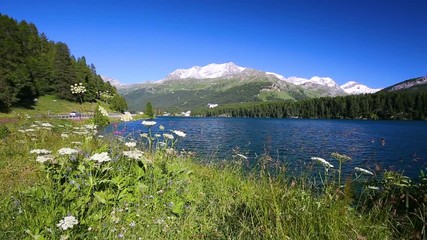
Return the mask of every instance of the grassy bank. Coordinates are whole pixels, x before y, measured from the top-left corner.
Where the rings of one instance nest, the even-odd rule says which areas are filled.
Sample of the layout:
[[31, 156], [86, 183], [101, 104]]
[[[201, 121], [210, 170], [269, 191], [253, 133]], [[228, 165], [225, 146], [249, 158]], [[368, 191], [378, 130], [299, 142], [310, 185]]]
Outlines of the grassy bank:
[[[271, 177], [261, 161], [260, 171], [243, 172], [241, 161], [222, 163], [199, 164], [184, 151], [179, 152], [172, 147], [185, 134], [167, 131], [161, 136], [154, 136], [160, 126], [146, 124], [152, 134], [142, 136], [143, 142], [137, 142], [124, 136], [98, 136], [92, 126], [80, 122], [36, 120], [26, 117], [17, 123], [6, 125], [0, 136], [0, 223], [0, 239], [219, 239], [380, 239], [409, 238], [413, 232], [422, 231], [419, 226], [410, 222], [397, 227], [393, 208], [384, 197], [373, 200], [378, 196], [367, 190], [365, 195], [351, 196], [351, 190], [339, 188], [333, 180], [319, 188], [311, 179], [288, 177], [286, 171], [279, 167], [280, 174]], [[154, 138], [160, 138], [155, 152], [152, 145]]]

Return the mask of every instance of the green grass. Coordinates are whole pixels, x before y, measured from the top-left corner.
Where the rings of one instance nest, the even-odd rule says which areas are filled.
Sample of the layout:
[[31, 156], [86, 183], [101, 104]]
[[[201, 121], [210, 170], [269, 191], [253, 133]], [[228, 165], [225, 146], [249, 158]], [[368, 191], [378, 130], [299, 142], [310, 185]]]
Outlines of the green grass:
[[[397, 236], [392, 224], [392, 215], [387, 206], [371, 207], [367, 211], [359, 210], [348, 195], [340, 190], [332, 183], [318, 190], [310, 178], [287, 176], [287, 172], [279, 168], [274, 176], [267, 172], [264, 161], [259, 162], [259, 171], [244, 172], [240, 161], [200, 164], [185, 153], [180, 153], [173, 149], [177, 136], [172, 140], [165, 140], [166, 146], [158, 146], [156, 151], [151, 152], [148, 145], [154, 137], [149, 136], [135, 147], [145, 152], [136, 159], [126, 158], [122, 152], [132, 150], [123, 143], [132, 139], [120, 137], [99, 137], [85, 128], [82, 122], [54, 121], [51, 129], [39, 128], [47, 119], [34, 123], [33, 119], [26, 119], [7, 126], [10, 132], [2, 134], [0, 145], [0, 229], [0, 239], [81, 239], [275, 239], [391, 239]], [[36, 154], [29, 154], [32, 149], [49, 149], [54, 160], [41, 163], [36, 161]], [[67, 215], [76, 217], [79, 223], [65, 231], [56, 226]], [[112, 160], [98, 164], [90, 159], [94, 154], [106, 152]], [[72, 147], [79, 152], [71, 156], [57, 154], [62, 147]], [[33, 129], [25, 132], [17, 131]]]
[[[0, 113], [0, 118], [23, 118], [27, 115], [33, 116], [38, 115], [61, 114], [67, 114], [72, 111], [83, 112], [92, 112], [96, 109], [97, 103], [90, 103], [86, 102], [80, 105], [79, 103], [75, 102], [71, 102], [63, 100], [51, 95], [48, 95], [39, 97], [37, 102], [33, 109], [24, 108], [18, 107], [14, 107], [10, 113]], [[101, 106], [109, 110], [108, 105], [100, 102]]]

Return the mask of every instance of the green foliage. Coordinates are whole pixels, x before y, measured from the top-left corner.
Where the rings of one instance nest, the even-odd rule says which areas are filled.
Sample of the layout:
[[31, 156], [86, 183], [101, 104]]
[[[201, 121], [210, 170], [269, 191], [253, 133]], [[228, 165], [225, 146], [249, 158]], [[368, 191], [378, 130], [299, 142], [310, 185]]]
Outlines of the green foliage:
[[9, 136], [10, 132], [9, 128], [5, 125], [0, 125], [0, 139], [4, 139]]
[[[385, 212], [359, 213], [333, 189], [327, 187], [320, 195], [308, 179], [287, 178], [284, 171], [274, 177], [266, 172], [262, 175], [257, 172], [241, 173], [241, 163], [235, 162], [202, 165], [195, 163], [184, 153], [179, 153], [171, 148], [177, 139], [171, 139], [152, 153], [146, 151], [149, 146], [142, 142], [137, 145], [141, 155], [136, 158], [125, 156], [123, 151], [136, 151], [135, 147], [125, 146], [122, 140], [131, 141], [130, 137], [121, 136], [121, 140], [114, 138], [97, 138], [90, 130], [84, 135], [71, 133], [76, 128], [81, 132], [85, 127], [72, 125], [68, 122], [54, 123], [52, 131], [28, 132], [14, 132], [7, 146], [0, 145], [0, 154], [6, 154], [17, 160], [34, 165], [34, 170], [40, 172], [37, 184], [4, 194], [0, 201], [0, 239], [24, 239], [28, 238], [47, 239], [113, 239], [118, 238], [143, 239], [285, 239], [391, 239], [392, 229], [380, 214]], [[52, 151], [52, 159], [42, 163], [36, 161], [38, 155], [28, 154], [33, 148], [45, 148]], [[66, 230], [61, 230], [57, 224], [67, 216], [74, 216], [78, 222]], [[66, 146], [70, 147], [76, 141], [81, 142], [74, 147], [77, 151], [69, 155], [61, 154], [58, 150]], [[96, 161], [95, 155], [102, 153], [109, 157], [103, 162]], [[39, 135], [36, 142], [30, 140], [32, 134]], [[68, 138], [60, 138], [63, 132], [70, 133]], [[30, 122], [19, 129], [28, 129]], [[272, 161], [263, 161], [266, 165]], [[158, 128], [151, 126], [152, 131]]]
[[105, 109], [98, 104], [98, 105], [95, 111], [93, 118], [91, 119], [95, 125], [100, 126], [106, 126], [111, 123], [110, 122], [108, 115], [108, 114]]
[[70, 85], [75, 83], [82, 82], [88, 90], [84, 95], [83, 101], [94, 101], [100, 97], [96, 94], [100, 91], [109, 91], [115, 95], [118, 91], [108, 83], [104, 83], [101, 77], [97, 74], [93, 65], [88, 65], [83, 57], [76, 60], [71, 54], [68, 47], [65, 43], [49, 41], [45, 35], [39, 33], [35, 25], [24, 21], [19, 22], [4, 15], [0, 14], [0, 50], [2, 64], [0, 64], [0, 112], [9, 112], [12, 106], [31, 108], [37, 103], [33, 99], [46, 94], [51, 94], [63, 99], [74, 101], [79, 101], [76, 96], [73, 96], [70, 91]]
[[118, 94], [116, 94], [109, 100], [110, 104], [110, 108], [118, 112], [122, 112], [123, 113], [128, 108], [126, 100], [124, 97]]
[[309, 99], [296, 102], [292, 101], [288, 101], [261, 103], [247, 103], [223, 105], [213, 109], [201, 108], [193, 111], [193, 115], [210, 116], [215, 116], [224, 115], [236, 117], [256, 117], [289, 118], [293, 117], [304, 118], [322, 118], [345, 119], [411, 119], [422, 120], [426, 119], [427, 113], [427, 91], [421, 91], [383, 92], [369, 94]]
[[155, 116], [151, 102], [147, 102], [145, 109], [145, 114], [151, 119], [153, 119]]

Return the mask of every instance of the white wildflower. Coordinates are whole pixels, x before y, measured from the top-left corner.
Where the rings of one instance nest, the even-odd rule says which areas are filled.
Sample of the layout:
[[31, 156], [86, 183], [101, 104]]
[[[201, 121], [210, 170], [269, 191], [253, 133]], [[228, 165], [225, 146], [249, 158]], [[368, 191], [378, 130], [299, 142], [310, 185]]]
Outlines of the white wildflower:
[[103, 152], [101, 153], [97, 153], [90, 157], [90, 161], [91, 160], [95, 161], [99, 163], [106, 162], [111, 160], [111, 158], [109, 157], [107, 152]]
[[148, 134], [147, 133], [144, 133], [140, 134], [141, 137], [148, 138]]
[[68, 216], [66, 217], [65, 217], [56, 225], [63, 230], [67, 230], [68, 228], [72, 228], [73, 226], [78, 224], [78, 220], [73, 216]]
[[143, 152], [139, 150], [134, 150], [130, 151], [123, 151], [123, 155], [131, 159], [133, 159], [137, 160], [141, 158], [143, 154]]
[[368, 189], [377, 190], [379, 190], [379, 187], [375, 186], [368, 186]]
[[126, 142], [125, 145], [130, 148], [136, 147], [136, 142]]
[[165, 127], [162, 125], [160, 125], [159, 128], [161, 131], [165, 130]]
[[69, 138], [69, 135], [66, 133], [61, 133], [61, 137], [64, 138]]
[[121, 121], [126, 122], [133, 120], [132, 115], [131, 116], [130, 112], [123, 112], [125, 113], [121, 115]]
[[77, 150], [70, 148], [62, 148], [58, 150], [58, 153], [61, 155], [68, 155], [77, 154], [78, 152]]
[[49, 123], [42, 123], [41, 126], [44, 127], [48, 127], [49, 128], [54, 126]]
[[324, 165], [324, 166], [330, 168], [331, 168], [335, 167], [324, 159], [319, 157], [311, 157], [312, 160], [314, 160], [318, 161]]
[[154, 121], [142, 121], [142, 124], [147, 127], [150, 127], [155, 125], [157, 123]]
[[29, 152], [32, 154], [40, 154], [38, 155], [46, 154], [50, 154], [51, 152], [51, 151], [44, 149], [34, 149]]
[[26, 129], [25, 132], [34, 132], [35, 130], [36, 129], [28, 128], [30, 129]]
[[172, 130], [173, 133], [180, 137], [185, 137], [186, 135], [187, 134], [181, 131], [176, 130]]
[[162, 136], [159, 134], [155, 134], [153, 135], [157, 138], [160, 138]]
[[[97, 125], [93, 124], [88, 124], [84, 126], [86, 129], [93, 130], [97, 128]], [[77, 130], [79, 129], [81, 128], [77, 128]]]
[[101, 107], [103, 106], [98, 106], [98, 108], [100, 112], [103, 116], [108, 117], [108, 113], [105, 108]]
[[47, 162], [45, 161], [53, 160], [53, 156], [49, 155], [39, 155], [41, 156], [37, 156], [36, 161], [42, 163]]
[[353, 168], [357, 171], [370, 175], [374, 175], [373, 172], [369, 171], [369, 170], [358, 167]]
[[70, 143], [77, 145], [82, 145], [82, 142], [74, 141]]
[[248, 160], [247, 156], [246, 156], [242, 154], [235, 154], [238, 156], [246, 160], [247, 158]]
[[172, 134], [164, 133], [163, 136], [164, 138], [172, 140], [174, 139], [174, 136]]

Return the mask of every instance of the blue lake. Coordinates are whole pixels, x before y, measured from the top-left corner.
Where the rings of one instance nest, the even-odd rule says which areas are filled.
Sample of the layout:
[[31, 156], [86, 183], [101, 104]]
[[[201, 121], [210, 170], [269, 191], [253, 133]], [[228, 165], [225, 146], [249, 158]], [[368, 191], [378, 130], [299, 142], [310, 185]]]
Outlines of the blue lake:
[[[406, 176], [417, 177], [421, 169], [426, 170], [427, 164], [427, 122], [419, 121], [381, 121], [347, 120], [281, 119], [235, 118], [193, 118], [171, 117], [160, 117], [155, 120], [157, 124], [152, 127], [152, 133], [164, 133], [158, 129], [161, 124], [165, 127], [165, 132], [172, 130], [181, 130], [188, 134], [177, 143], [178, 148], [196, 152], [199, 159], [231, 159], [238, 153], [245, 155], [252, 162], [264, 154], [287, 164], [291, 169], [312, 164], [311, 157], [321, 157], [329, 161], [337, 167], [338, 163], [329, 156], [333, 152], [349, 155], [353, 159], [345, 164], [344, 169], [347, 173], [351, 173], [355, 167], [360, 167], [375, 171], [375, 169], [403, 171]], [[138, 139], [140, 133], [147, 132], [147, 128], [140, 121], [127, 122], [125, 135], [132, 135]], [[124, 129], [124, 123], [119, 123], [119, 129]], [[112, 126], [105, 130], [111, 132]]]

